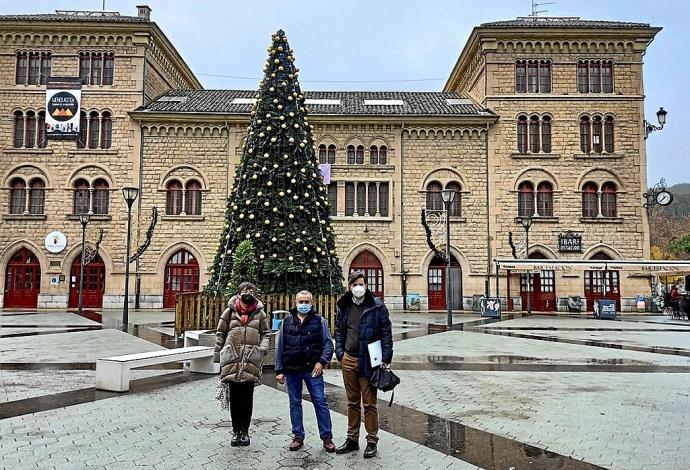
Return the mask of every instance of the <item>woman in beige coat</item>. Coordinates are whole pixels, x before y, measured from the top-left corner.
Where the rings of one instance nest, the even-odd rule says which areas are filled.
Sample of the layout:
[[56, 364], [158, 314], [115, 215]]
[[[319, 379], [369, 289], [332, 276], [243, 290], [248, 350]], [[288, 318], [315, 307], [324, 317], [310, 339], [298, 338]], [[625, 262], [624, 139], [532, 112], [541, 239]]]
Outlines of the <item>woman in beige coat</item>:
[[262, 304], [254, 295], [255, 288], [250, 282], [240, 284], [238, 293], [229, 300], [228, 307], [222, 314], [217, 328], [214, 361], [221, 364], [220, 384], [218, 398], [225, 409], [230, 408], [233, 432], [231, 446], [248, 446], [250, 441], [248, 432], [252, 414], [254, 386], [261, 383], [263, 359], [267, 352], [269, 341], [268, 335], [269, 331], [267, 317]]

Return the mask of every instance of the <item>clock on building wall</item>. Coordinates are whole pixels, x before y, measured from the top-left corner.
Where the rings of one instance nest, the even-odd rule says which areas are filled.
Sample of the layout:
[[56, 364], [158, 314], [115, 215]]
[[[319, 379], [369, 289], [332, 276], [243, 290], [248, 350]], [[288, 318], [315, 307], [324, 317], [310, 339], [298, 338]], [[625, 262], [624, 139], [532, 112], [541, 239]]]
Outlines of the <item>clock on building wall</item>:
[[673, 195], [669, 191], [663, 190], [659, 192], [658, 192], [656, 196], [656, 201], [659, 205], [664, 206], [668, 206], [673, 200]]

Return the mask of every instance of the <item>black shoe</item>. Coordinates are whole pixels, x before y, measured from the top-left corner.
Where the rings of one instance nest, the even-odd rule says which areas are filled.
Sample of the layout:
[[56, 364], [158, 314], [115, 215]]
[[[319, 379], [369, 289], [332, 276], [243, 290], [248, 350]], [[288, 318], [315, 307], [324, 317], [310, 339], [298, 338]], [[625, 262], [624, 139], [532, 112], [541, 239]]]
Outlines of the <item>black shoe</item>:
[[240, 434], [240, 445], [243, 446], [249, 446], [250, 444], [250, 440], [249, 435], [245, 432]]
[[240, 446], [241, 438], [241, 433], [237, 432], [233, 432], [232, 438], [231, 441], [231, 446], [234, 447]]
[[371, 458], [375, 456], [377, 452], [377, 445], [376, 443], [368, 442], [363, 455], [364, 458]]
[[346, 440], [343, 445], [342, 445], [336, 449], [336, 454], [345, 454], [354, 451], [359, 450], [359, 445], [357, 441], [354, 441], [350, 439], [346, 439]]

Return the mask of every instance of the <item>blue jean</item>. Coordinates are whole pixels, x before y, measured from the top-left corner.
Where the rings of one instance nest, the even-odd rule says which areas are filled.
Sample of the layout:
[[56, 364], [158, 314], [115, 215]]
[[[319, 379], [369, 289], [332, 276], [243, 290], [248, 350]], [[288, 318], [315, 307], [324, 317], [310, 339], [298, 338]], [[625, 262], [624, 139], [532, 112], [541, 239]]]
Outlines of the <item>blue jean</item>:
[[323, 376], [312, 377], [310, 372], [286, 372], [285, 375], [287, 386], [290, 405], [290, 414], [293, 436], [304, 439], [305, 435], [303, 424], [302, 396], [303, 382], [306, 383], [307, 389], [310, 395], [312, 403], [314, 407], [321, 439], [332, 439], [332, 424], [327, 401], [325, 394]]

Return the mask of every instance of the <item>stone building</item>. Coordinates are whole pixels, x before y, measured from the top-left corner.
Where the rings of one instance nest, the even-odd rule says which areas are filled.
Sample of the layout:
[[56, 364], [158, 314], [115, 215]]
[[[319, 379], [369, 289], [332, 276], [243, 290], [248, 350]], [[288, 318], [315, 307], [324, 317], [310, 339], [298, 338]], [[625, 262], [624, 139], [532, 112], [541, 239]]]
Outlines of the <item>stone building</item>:
[[[485, 293], [495, 258], [512, 256], [507, 234], [512, 231], [517, 245], [524, 237], [520, 217], [532, 216], [529, 257], [576, 259], [649, 258], [649, 230], [641, 199], [647, 185], [642, 77], [643, 53], [659, 29], [646, 24], [580, 20], [576, 18], [521, 18], [511, 21], [482, 24], [474, 29], [442, 92], [306, 92], [320, 162], [331, 166], [330, 198], [340, 260], [346, 273], [353, 269], [365, 269], [370, 287], [394, 307], [402, 307], [405, 294], [418, 294], [423, 307], [445, 309], [445, 278], [450, 275], [453, 307], [471, 308], [473, 297]], [[79, 209], [95, 213], [88, 231], [102, 225], [106, 233], [99, 259], [87, 267], [87, 296], [96, 307], [122, 304], [126, 210], [119, 188], [130, 183], [140, 188], [141, 196], [134, 208], [136, 244], [141, 242], [153, 206], [161, 212], [153, 240], [136, 269], [141, 306], [171, 306], [176, 292], [199, 289], [205, 283], [223, 221], [224, 206], [241, 152], [254, 90], [204, 90], [169, 41], [149, 18], [149, 10], [142, 6], [138, 17], [74, 14], [0, 17], [3, 71], [19, 70], [25, 54], [51, 54], [53, 75], [79, 75], [79, 54], [113, 54], [115, 66], [112, 85], [84, 85], [85, 120], [99, 124], [96, 147], [107, 141], [110, 148], [91, 148], [90, 126], [84, 150], [74, 141], [29, 147], [16, 138], [27, 133], [31, 114], [40, 116], [45, 86], [20, 83], [19, 73], [4, 75], [2, 139], [4, 191], [0, 195], [3, 214], [0, 235], [0, 280], [5, 286], [4, 306], [35, 296], [39, 306], [67, 306], [74, 296], [80, 247]], [[543, 271], [533, 276], [534, 310], [563, 310], [568, 295], [581, 295], [591, 301], [603, 294], [630, 308], [635, 294], [648, 292], [648, 278], [609, 271], [565, 274]], [[433, 232], [443, 217], [441, 189], [455, 189], [459, 196], [450, 209], [452, 265], [449, 273], [429, 247], [420, 214], [425, 209]], [[510, 307], [520, 308], [528, 288], [527, 278], [512, 274]], [[42, 240], [55, 229], [67, 234], [67, 248], [58, 254], [47, 253]], [[559, 234], [581, 237], [581, 252], [559, 252]], [[41, 211], [33, 210], [40, 190], [45, 196]], [[15, 285], [32, 291], [30, 295], [16, 292]], [[106, 214], [102, 211], [104, 194], [108, 194]], [[107, 126], [113, 137], [101, 137]], [[93, 199], [88, 209], [81, 198]], [[503, 295], [507, 279], [501, 276]]]

